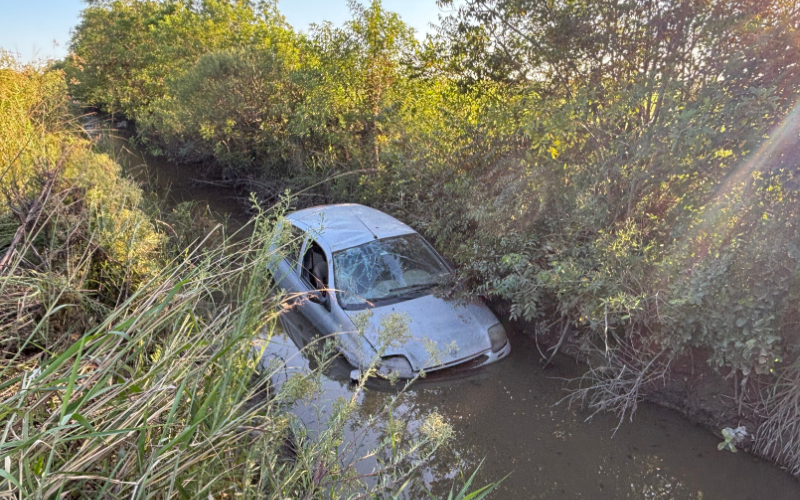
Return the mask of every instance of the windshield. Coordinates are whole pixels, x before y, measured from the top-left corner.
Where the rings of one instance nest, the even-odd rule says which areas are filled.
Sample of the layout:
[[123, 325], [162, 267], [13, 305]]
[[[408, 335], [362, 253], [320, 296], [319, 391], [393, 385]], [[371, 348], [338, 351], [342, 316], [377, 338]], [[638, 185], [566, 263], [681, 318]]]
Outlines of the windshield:
[[334, 274], [338, 300], [343, 307], [365, 305], [366, 301], [371, 302], [399, 298], [419, 293], [436, 285], [440, 277], [448, 273], [448, 269], [435, 251], [417, 234], [378, 240], [338, 252], [334, 254]]

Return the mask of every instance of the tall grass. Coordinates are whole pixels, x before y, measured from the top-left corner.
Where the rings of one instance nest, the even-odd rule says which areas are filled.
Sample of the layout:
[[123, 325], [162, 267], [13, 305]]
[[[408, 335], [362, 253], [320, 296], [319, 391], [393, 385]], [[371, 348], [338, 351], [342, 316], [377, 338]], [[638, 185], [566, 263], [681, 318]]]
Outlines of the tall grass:
[[[270, 393], [270, 374], [257, 371], [259, 352], [252, 348], [269, 332], [281, 308], [264, 268], [275, 253], [266, 250], [272, 237], [269, 221], [264, 214], [254, 221], [258, 228], [246, 243], [201, 250], [199, 244], [171, 263], [83, 333], [73, 335], [60, 351], [30, 348], [34, 330], [3, 369], [0, 449], [5, 461], [2, 475], [10, 492], [18, 488], [22, 498], [71, 496], [190, 497], [223, 495], [309, 498], [357, 492], [364, 487], [350, 477], [353, 472], [336, 464], [337, 438], [353, 407], [350, 403], [337, 409], [331, 423], [313, 442], [290, 443], [291, 427], [299, 425], [287, 411], [294, 402], [316, 388], [317, 373], [298, 374], [277, 393]], [[62, 310], [76, 306], [61, 300], [48, 303], [33, 329], [46, 328]], [[36, 276], [18, 274], [2, 278], [10, 285], [36, 290]], [[426, 455], [439, 444], [434, 438], [412, 446]], [[395, 464], [389, 467], [399, 470], [412, 464]]]

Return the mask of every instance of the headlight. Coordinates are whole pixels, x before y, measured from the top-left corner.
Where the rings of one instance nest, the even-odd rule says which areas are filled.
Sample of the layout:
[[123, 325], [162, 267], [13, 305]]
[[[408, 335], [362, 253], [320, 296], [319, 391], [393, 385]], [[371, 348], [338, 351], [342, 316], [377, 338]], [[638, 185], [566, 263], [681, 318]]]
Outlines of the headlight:
[[491, 347], [493, 352], [498, 352], [503, 349], [506, 345], [508, 341], [506, 333], [504, 328], [500, 323], [494, 325], [488, 329], [488, 333], [491, 343]]
[[379, 376], [388, 377], [395, 373], [400, 378], [413, 378], [414, 373], [410, 363], [405, 356], [391, 356], [382, 358], [378, 371]]

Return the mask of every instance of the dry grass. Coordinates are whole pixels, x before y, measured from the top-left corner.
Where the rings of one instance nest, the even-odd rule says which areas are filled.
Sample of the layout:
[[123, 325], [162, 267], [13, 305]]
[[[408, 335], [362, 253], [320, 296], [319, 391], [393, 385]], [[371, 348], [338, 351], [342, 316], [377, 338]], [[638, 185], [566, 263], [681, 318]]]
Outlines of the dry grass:
[[763, 419], [757, 430], [754, 440], [754, 451], [761, 455], [786, 465], [793, 474], [800, 474], [800, 367], [796, 364], [787, 369], [772, 387], [762, 394], [762, 398], [756, 409], [756, 413]]
[[620, 420], [614, 431], [615, 434], [627, 416], [631, 421], [640, 401], [648, 392], [663, 386], [668, 379], [671, 356], [665, 351], [653, 353], [646, 349], [636, 348], [629, 341], [614, 337], [614, 347], [609, 349], [595, 349], [595, 358], [604, 359], [598, 366], [590, 362], [588, 370], [579, 378], [570, 382], [576, 383], [577, 387], [569, 389], [570, 394], [560, 401], [570, 404], [579, 403], [592, 411], [588, 419], [601, 412], [612, 411]]

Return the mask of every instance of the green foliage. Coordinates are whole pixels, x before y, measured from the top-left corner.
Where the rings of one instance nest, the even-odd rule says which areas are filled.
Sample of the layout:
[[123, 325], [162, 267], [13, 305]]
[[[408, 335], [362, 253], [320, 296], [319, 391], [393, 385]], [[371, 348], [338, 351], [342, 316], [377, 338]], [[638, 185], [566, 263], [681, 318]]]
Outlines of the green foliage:
[[[446, 188], [440, 199], [467, 200], [456, 255], [463, 264], [462, 275], [486, 291], [511, 300], [513, 314], [535, 320], [555, 312], [580, 328], [580, 336], [604, 338], [610, 330], [625, 339], [642, 333], [651, 346], [668, 346], [677, 353], [688, 347], [708, 347], [712, 365], [766, 373], [796, 346], [797, 336], [788, 325], [796, 306], [797, 257], [793, 251], [800, 235], [791, 220], [799, 214], [794, 177], [797, 169], [795, 103], [798, 96], [800, 48], [793, 39], [798, 14], [791, 1], [660, 4], [645, 2], [576, 2], [553, 4], [522, 0], [476, 1], [462, 3], [456, 16], [446, 21], [436, 49], [449, 56], [438, 70], [469, 84], [489, 79], [519, 90], [520, 100], [503, 102], [507, 121], [520, 119], [513, 133], [491, 143], [508, 149], [497, 158], [487, 158], [450, 194]], [[462, 171], [464, 163], [455, 159], [452, 172]]]
[[[158, 131], [162, 140], [177, 144], [177, 151], [173, 153], [181, 157], [212, 157], [221, 164], [243, 170], [252, 170], [253, 165], [260, 160], [259, 167], [266, 169], [283, 167], [291, 160], [293, 151], [286, 128], [286, 119], [291, 113], [291, 102], [294, 86], [285, 79], [289, 63], [272, 51], [252, 52], [226, 52], [213, 52], [202, 56], [188, 72], [173, 82], [170, 87], [174, 94], [172, 98], [159, 103], [156, 113], [140, 121], [140, 129]], [[286, 173], [279, 169], [275, 174]]]
[[[148, 215], [140, 209], [142, 193], [134, 183], [122, 177], [120, 167], [107, 155], [97, 151], [78, 126], [69, 103], [62, 71], [47, 71], [30, 66], [21, 66], [5, 54], [0, 64], [0, 94], [3, 119], [0, 145], [0, 189], [4, 198], [0, 202], [0, 215], [10, 218], [2, 250], [10, 256], [21, 252], [40, 271], [57, 273], [72, 266], [85, 269], [88, 273], [75, 285], [95, 290], [113, 304], [120, 293], [127, 293], [152, 277], [162, 264], [160, 254], [163, 238], [154, 228]], [[26, 236], [14, 247], [12, 233]], [[39, 205], [44, 213], [37, 216], [34, 208]], [[98, 247], [103, 251], [93, 252]]]
[[216, 50], [243, 47], [268, 47], [282, 44], [285, 34], [282, 17], [277, 14], [274, 2], [207, 0], [198, 1], [114, 0], [92, 2], [84, 11], [71, 46], [72, 54], [64, 63], [72, 95], [86, 103], [102, 104], [107, 111], [121, 113], [131, 119], [137, 120], [149, 116], [151, 104], [168, 97], [168, 83], [191, 67], [201, 55]]
[[[503, 480], [485, 486], [477, 490], [469, 491], [472, 483], [477, 475], [478, 471], [483, 464], [483, 461], [473, 473], [465, 482], [461, 490], [457, 492], [454, 490], [455, 484], [450, 490], [446, 500], [481, 500], [485, 498], [495, 490], [501, 484]], [[425, 491], [430, 499], [435, 500], [436, 497], [428, 491]]]
[[725, 428], [721, 430], [724, 441], [718, 444], [718, 450], [722, 451], [726, 449], [733, 453], [737, 452], [736, 444], [738, 444], [747, 434], [744, 427], [739, 427], [735, 429], [729, 428]]

